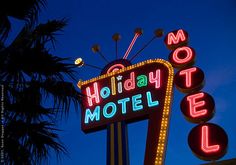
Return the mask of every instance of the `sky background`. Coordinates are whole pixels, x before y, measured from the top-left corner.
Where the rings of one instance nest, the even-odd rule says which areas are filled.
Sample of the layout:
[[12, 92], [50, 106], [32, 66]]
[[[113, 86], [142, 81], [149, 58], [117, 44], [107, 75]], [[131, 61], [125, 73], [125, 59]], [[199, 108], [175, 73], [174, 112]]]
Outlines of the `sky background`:
[[[205, 86], [202, 91], [206, 92], [213, 96], [216, 106], [216, 112], [214, 118], [209, 121], [215, 123], [224, 128], [228, 135], [229, 143], [228, 152], [222, 159], [236, 158], [236, 124], [235, 120], [236, 110], [234, 104], [236, 100], [236, 55], [235, 51], [236, 45], [236, 0], [200, 0], [196, 1], [182, 0], [177, 1], [171, 0], [159, 1], [161, 0], [148, 0], [144, 1], [136, 0], [64, 0], [50, 0], [40, 14], [39, 22], [43, 23], [50, 19], [64, 18], [69, 18], [68, 26], [64, 30], [63, 35], [58, 36], [58, 41], [56, 44], [56, 50], [51, 50], [52, 53], [61, 57], [71, 57], [71, 63], [78, 57], [82, 57], [86, 63], [102, 67], [106, 64], [101, 57], [91, 51], [91, 46], [96, 43], [101, 44], [101, 50], [106, 57], [111, 61], [115, 59], [115, 45], [111, 38], [114, 33], [119, 32], [122, 38], [119, 44], [119, 58], [123, 56], [134, 34], [133, 32], [136, 27], [142, 27], [145, 33], [138, 39], [129, 57], [144, 45], [153, 35], [153, 31], [158, 28], [163, 28], [166, 34], [171, 31], [182, 28], [186, 30], [189, 34], [190, 40], [189, 45], [195, 49], [196, 53], [196, 61], [195, 65], [202, 69], [205, 74]], [[65, 165], [101, 165], [106, 164], [106, 130], [101, 131], [88, 134], [84, 134], [81, 130], [80, 117], [80, 108], [77, 114], [73, 106], [71, 106], [71, 111], [68, 119], [59, 122], [59, 128], [63, 130], [60, 134], [62, 142], [67, 146], [69, 152], [69, 156], [63, 156], [59, 163], [53, 155], [49, 161], [49, 165], [54, 165], [58, 164]], [[187, 138], [190, 131], [195, 125], [185, 120], [180, 110], [180, 102], [185, 95], [174, 88], [174, 96], [170, 123], [168, 144], [167, 148], [165, 165], [170, 165], [179, 164], [194, 165], [207, 163], [194, 156], [187, 144]], [[143, 165], [146, 137], [147, 121], [142, 121], [128, 125], [130, 161], [130, 165]], [[137, 63], [144, 60], [158, 58], [168, 60], [168, 56], [170, 52], [165, 46], [163, 40], [164, 38], [157, 39], [132, 62]], [[76, 78], [86, 80], [99, 75], [100, 71], [89, 67], [77, 68], [78, 74]], [[18, 34], [18, 32], [13, 26], [12, 31], [12, 35]], [[16, 22], [15, 26], [20, 27], [20, 23]]]

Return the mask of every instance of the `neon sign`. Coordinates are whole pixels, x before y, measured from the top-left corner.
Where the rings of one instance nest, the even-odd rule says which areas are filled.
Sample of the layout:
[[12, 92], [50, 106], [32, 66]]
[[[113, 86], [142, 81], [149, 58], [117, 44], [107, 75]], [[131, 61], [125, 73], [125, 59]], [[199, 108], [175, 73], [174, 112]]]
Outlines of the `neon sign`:
[[[172, 98], [173, 82], [181, 92], [188, 93], [181, 102], [181, 110], [185, 118], [190, 122], [199, 124], [190, 131], [188, 141], [191, 150], [201, 159], [208, 160], [215, 160], [221, 158], [226, 152], [228, 141], [227, 135], [221, 127], [211, 123], [206, 123], [214, 116], [215, 108], [214, 99], [207, 93], [199, 90], [203, 89], [204, 81], [204, 73], [199, 67], [193, 66], [195, 61], [196, 55], [194, 49], [188, 46], [188, 34], [185, 30], [181, 29], [173, 31], [167, 34], [164, 41], [168, 49], [172, 51], [169, 55], [169, 62], [161, 59], [148, 60], [132, 65], [130, 60], [126, 60], [137, 38], [142, 34], [142, 29], [135, 29], [135, 35], [122, 59], [118, 59], [108, 63], [101, 71], [101, 75], [86, 81], [80, 81], [78, 85], [83, 95], [82, 102], [81, 124], [82, 130], [86, 133], [96, 131], [107, 128], [107, 164], [129, 164], [127, 145], [127, 140], [126, 125], [131, 122], [148, 119], [148, 129], [146, 143], [144, 165], [152, 165], [163, 164], [165, 156], [165, 151], [167, 140], [167, 136]], [[163, 31], [157, 30], [154, 37], [149, 41], [149, 44], [154, 38], [162, 36]], [[99, 45], [92, 48], [95, 53], [100, 51]], [[85, 63], [79, 59], [75, 62], [81, 65]], [[120, 36], [115, 34], [114, 39], [117, 42]], [[175, 76], [173, 67], [179, 69]], [[140, 51], [131, 58], [136, 57]], [[101, 55], [105, 61], [105, 56]], [[145, 48], [147, 44], [141, 50]]]
[[195, 53], [194, 49], [187, 46], [187, 41], [188, 35], [181, 29], [169, 33], [164, 41], [169, 49], [173, 50], [169, 56], [169, 60], [172, 65], [176, 68], [180, 69], [175, 75], [174, 81], [177, 88], [182, 92], [189, 94], [182, 99], [180, 107], [183, 114], [185, 118], [189, 121], [193, 123], [201, 123], [201, 124], [193, 128], [190, 133], [188, 138], [188, 142], [191, 149], [195, 155], [204, 160], [216, 160], [222, 157], [226, 152], [228, 140], [227, 135], [224, 130], [220, 127], [214, 124], [208, 123], [204, 123], [211, 119], [214, 115], [215, 109], [214, 99], [208, 94], [204, 92], [198, 91], [203, 88], [204, 82], [204, 73], [200, 68], [193, 66], [195, 59]]
[[212, 123], [207, 123], [203, 124], [200, 124], [193, 128], [189, 134], [188, 141], [189, 146], [196, 156], [197, 156], [201, 159], [206, 160], [216, 160], [220, 158], [225, 155], [226, 151], [227, 151], [228, 139], [227, 135], [223, 129], [217, 125]]
[[[87, 81], [82, 82], [81, 86], [81, 90], [82, 94], [86, 96], [82, 101], [83, 105], [82, 114], [82, 129], [86, 132], [91, 129], [103, 127], [110, 122], [114, 122], [123, 120], [127, 121], [131, 120], [135, 120], [137, 118], [148, 118], [144, 117], [155, 112], [156, 111], [158, 112], [163, 110], [164, 106], [167, 86], [171, 73], [170, 65], [162, 60], [150, 60], [113, 72], [109, 73]], [[167, 87], [171, 89], [171, 85]]]
[[[148, 135], [146, 143], [145, 164], [153, 164], [156, 160], [160, 165], [164, 158], [164, 147], [166, 144], [168, 124], [173, 84], [173, 69], [169, 63], [160, 59], [155, 60], [148, 60], [134, 65], [128, 66], [122, 69], [105, 74], [87, 81], [81, 82], [81, 91], [84, 96], [87, 96], [82, 99], [82, 130], [85, 132], [90, 132], [106, 128], [108, 124], [121, 121], [125, 121], [127, 123], [133, 122], [138, 120], [147, 119], [149, 120], [148, 131]], [[114, 65], [111, 65], [104, 70], [108, 70]]]

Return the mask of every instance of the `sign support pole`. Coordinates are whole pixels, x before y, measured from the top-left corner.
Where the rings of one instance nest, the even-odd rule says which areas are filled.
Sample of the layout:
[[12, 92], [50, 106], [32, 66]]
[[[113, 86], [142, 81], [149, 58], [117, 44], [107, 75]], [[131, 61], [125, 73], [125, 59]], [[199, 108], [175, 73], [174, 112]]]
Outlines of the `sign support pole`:
[[107, 165], [129, 165], [129, 161], [128, 142], [127, 125], [123, 120], [122, 122], [118, 122], [112, 123], [107, 126]]

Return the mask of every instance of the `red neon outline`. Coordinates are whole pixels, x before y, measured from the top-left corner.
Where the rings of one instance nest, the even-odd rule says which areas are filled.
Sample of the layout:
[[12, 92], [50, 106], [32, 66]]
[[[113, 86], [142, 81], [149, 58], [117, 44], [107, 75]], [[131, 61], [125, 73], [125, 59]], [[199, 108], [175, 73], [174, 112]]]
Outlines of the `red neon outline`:
[[[180, 64], [183, 64], [188, 62], [191, 61], [192, 57], [193, 57], [193, 53], [191, 48], [187, 47], [180, 47], [176, 49], [173, 53], [173, 61]], [[187, 52], [187, 56], [183, 59], [181, 59], [178, 57], [178, 53], [181, 51], [183, 51], [183, 50]]]
[[156, 89], [160, 88], [161, 84], [161, 80], [160, 82], [161, 78], [161, 76], [160, 69], [157, 69], [156, 71], [156, 75], [155, 79], [153, 74], [155, 73], [151, 72], [149, 74], [149, 82], [151, 83], [155, 83], [155, 88], [158, 88]]
[[181, 29], [179, 30], [178, 30], [176, 35], [172, 32], [168, 34], [167, 43], [168, 45], [172, 45], [174, 42], [174, 44], [178, 44], [180, 41], [181, 39], [182, 42], [186, 40], [186, 37], [182, 29]]
[[96, 103], [100, 103], [99, 93], [98, 90], [98, 85], [96, 81], [95, 83], [93, 83], [94, 90], [94, 94], [91, 94], [91, 92], [90, 87], [87, 87], [86, 90], [87, 97], [89, 106], [93, 106], [93, 100], [92, 99], [94, 98]]
[[203, 152], [207, 153], [211, 153], [216, 152], [220, 150], [220, 145], [216, 144], [218, 145], [211, 145], [210, 147], [209, 142], [209, 126], [202, 126], [201, 135], [201, 148]]
[[[124, 84], [124, 88], [128, 91], [134, 89], [135, 89], [135, 74], [136, 73], [132, 72], [130, 74], [130, 79], [125, 80]], [[133, 83], [133, 85], [132, 87], [131, 85], [129, 86], [130, 83]], [[133, 82], [132, 81], [133, 79]]]
[[140, 33], [135, 33], [135, 34], [126, 52], [123, 58], [123, 59], [127, 59], [128, 56], [131, 50], [137, 39], [140, 35]]
[[207, 114], [207, 109], [195, 110], [198, 108], [204, 106], [206, 102], [204, 101], [200, 101], [196, 102], [196, 99], [199, 99], [204, 97], [204, 93], [200, 92], [202, 93], [198, 93], [193, 95], [188, 96], [187, 99], [189, 102], [189, 106], [190, 116], [194, 118], [202, 116]]
[[186, 69], [179, 72], [179, 75], [186, 75], [186, 77], [185, 86], [189, 88], [190, 86], [191, 88], [192, 82], [192, 76], [191, 76], [193, 72], [196, 72], [197, 68], [195, 67], [187, 69]]
[[[121, 64], [115, 64], [113, 65], [108, 69], [107, 73], [110, 73], [114, 71], [118, 71], [117, 70], [125, 68], [125, 66]], [[119, 69], [119, 67], [120, 67], [120, 68]]]

